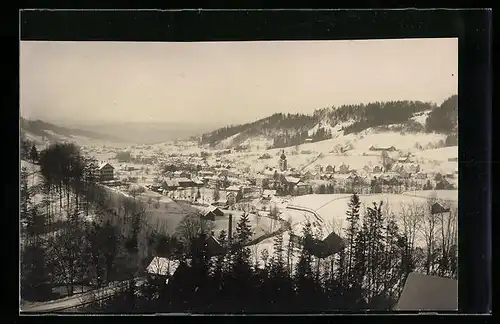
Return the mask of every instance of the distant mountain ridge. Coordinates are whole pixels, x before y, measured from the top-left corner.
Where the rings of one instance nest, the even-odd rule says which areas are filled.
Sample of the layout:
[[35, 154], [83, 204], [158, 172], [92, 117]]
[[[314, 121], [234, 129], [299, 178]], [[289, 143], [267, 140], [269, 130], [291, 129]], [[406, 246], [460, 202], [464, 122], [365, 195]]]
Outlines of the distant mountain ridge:
[[63, 127], [50, 123], [39, 120], [30, 120], [20, 117], [20, 127], [22, 132], [41, 137], [49, 141], [57, 141], [63, 138], [71, 139], [77, 136], [85, 137], [91, 139], [110, 141], [114, 141], [118, 142], [122, 141], [120, 138], [92, 131], [85, 130], [74, 128]]
[[197, 136], [216, 127], [220, 127], [220, 124], [195, 124], [175, 122], [118, 122], [114, 123], [106, 123], [82, 126], [82, 128], [92, 131], [100, 132], [111, 136], [119, 138], [128, 143], [143, 144], [156, 144], [171, 140], [186, 139], [193, 136]]
[[251, 123], [227, 126], [204, 134], [198, 138], [199, 143], [215, 147], [225, 146], [223, 148], [236, 147], [258, 138], [266, 138], [268, 143], [267, 148], [280, 148], [298, 145], [308, 142], [316, 142], [363, 131], [369, 128], [373, 128], [381, 130], [415, 133], [421, 132], [430, 133], [434, 132], [448, 135], [447, 139], [448, 145], [457, 145], [458, 111], [458, 96], [454, 95], [447, 99], [439, 106], [433, 103], [417, 101], [392, 101], [324, 108], [316, 110], [312, 115], [278, 113]]
[[90, 139], [97, 140], [120, 143], [139, 144], [153, 144], [162, 143], [169, 140], [184, 139], [197, 134], [201, 134], [220, 125], [191, 124], [170, 122], [119, 122], [92, 124], [76, 124], [61, 126], [57, 123], [51, 123], [40, 120], [29, 120], [21, 117], [20, 120], [21, 131], [30, 134], [34, 136], [43, 138], [48, 141], [58, 141], [62, 139], [73, 140], [78, 136]]

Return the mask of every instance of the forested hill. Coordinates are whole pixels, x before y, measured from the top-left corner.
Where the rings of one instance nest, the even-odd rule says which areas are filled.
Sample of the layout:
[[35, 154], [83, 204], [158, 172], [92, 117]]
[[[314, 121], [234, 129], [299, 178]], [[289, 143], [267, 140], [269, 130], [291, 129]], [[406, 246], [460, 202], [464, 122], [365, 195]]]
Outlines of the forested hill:
[[89, 131], [78, 129], [68, 128], [59, 126], [39, 120], [30, 120], [20, 117], [20, 127], [21, 131], [27, 133], [40, 137], [47, 139], [49, 141], [57, 141], [61, 138], [73, 138], [74, 136], [78, 136], [85, 137], [91, 139], [114, 141], [121, 141], [118, 138], [111, 136]]
[[231, 145], [236, 146], [253, 137], [266, 137], [273, 141], [270, 148], [291, 146], [301, 144], [307, 141], [314, 142], [352, 133], [357, 133], [372, 127], [384, 128], [390, 125], [397, 126], [399, 130], [407, 132], [431, 132], [444, 133], [456, 138], [458, 123], [458, 115], [457, 111], [458, 97], [455, 95], [445, 100], [440, 106], [433, 103], [414, 101], [402, 101], [374, 102], [366, 104], [348, 105], [318, 109], [312, 115], [275, 113], [271, 116], [251, 123], [224, 127], [202, 135], [199, 143], [214, 146], [231, 138]]

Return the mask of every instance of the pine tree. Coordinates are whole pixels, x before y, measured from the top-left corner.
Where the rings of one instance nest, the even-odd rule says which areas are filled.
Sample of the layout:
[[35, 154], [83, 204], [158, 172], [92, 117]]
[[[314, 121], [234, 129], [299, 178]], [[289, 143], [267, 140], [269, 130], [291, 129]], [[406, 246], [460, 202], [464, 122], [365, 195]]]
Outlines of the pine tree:
[[360, 298], [364, 297], [363, 291], [365, 287], [365, 279], [367, 267], [367, 254], [368, 242], [367, 238], [368, 234], [368, 222], [365, 217], [363, 221], [362, 229], [358, 231], [355, 238], [354, 249], [352, 264], [352, 277], [351, 284], [352, 290], [357, 292], [359, 294]]
[[346, 213], [347, 217], [348, 227], [346, 233], [347, 246], [346, 257], [346, 265], [347, 279], [350, 283], [352, 279], [353, 267], [353, 263], [355, 248], [355, 241], [357, 234], [359, 230], [359, 220], [360, 216], [359, 214], [360, 202], [358, 194], [353, 194], [348, 204], [348, 210]]
[[367, 219], [368, 229], [367, 244], [368, 242], [367, 251], [367, 259], [369, 272], [367, 273], [368, 277], [368, 286], [369, 300], [380, 293], [382, 265], [384, 248], [384, 238], [383, 234], [384, 222], [383, 215], [381, 210], [382, 202], [378, 206], [375, 202], [373, 207], [367, 207]]
[[284, 234], [280, 233], [274, 237], [274, 255], [273, 257], [271, 267], [272, 265], [271, 271], [273, 275], [282, 275], [285, 271], [284, 256], [283, 235]]
[[235, 309], [243, 312], [248, 305], [248, 301], [251, 300], [251, 291], [253, 271], [250, 258], [251, 253], [250, 249], [246, 246], [250, 241], [253, 234], [251, 228], [247, 212], [245, 212], [240, 218], [237, 224], [234, 240], [234, 247], [232, 255], [231, 280], [228, 284], [231, 285], [231, 293]]
[[315, 289], [314, 274], [312, 268], [312, 258], [311, 249], [313, 237], [312, 236], [311, 224], [308, 223], [303, 227], [302, 240], [303, 245], [301, 253], [296, 269], [295, 279], [297, 292], [299, 297], [298, 301], [300, 304], [298, 311], [310, 309], [318, 305], [314, 305]]
[[23, 224], [22, 229], [23, 231], [26, 227], [29, 216], [29, 210], [30, 192], [28, 188], [28, 172], [26, 168], [22, 167], [20, 175], [20, 219]]
[[247, 273], [250, 269], [250, 249], [246, 246], [250, 241], [253, 234], [250, 222], [248, 213], [245, 212], [240, 218], [237, 224], [234, 240], [235, 245], [237, 250], [235, 251], [234, 256], [233, 271], [243, 275], [246, 271]]
[[[223, 277], [227, 270], [226, 258], [226, 254], [220, 254], [217, 258], [214, 264], [213, 271], [214, 280], [217, 287], [220, 292], [223, 287]], [[223, 249], [228, 249], [227, 235], [225, 230], [221, 230], [219, 234], [217, 239], [219, 243]]]
[[38, 157], [39, 159], [38, 152], [35, 145], [33, 144], [31, 148], [29, 156], [32, 163], [34, 163], [38, 162]]
[[190, 243], [191, 272], [193, 276], [192, 281], [193, 304], [193, 308], [198, 311], [204, 311], [204, 307], [206, 307], [206, 297], [210, 288], [209, 283], [210, 256], [207, 247], [207, 237], [205, 233], [201, 232], [194, 240], [193, 239]]

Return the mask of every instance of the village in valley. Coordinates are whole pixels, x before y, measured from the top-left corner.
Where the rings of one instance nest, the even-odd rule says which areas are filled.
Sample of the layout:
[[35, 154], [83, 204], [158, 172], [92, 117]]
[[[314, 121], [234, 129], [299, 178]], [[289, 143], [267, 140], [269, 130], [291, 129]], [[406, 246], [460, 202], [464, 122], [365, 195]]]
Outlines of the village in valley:
[[221, 313], [297, 312], [331, 310], [411, 310], [417, 302], [408, 297], [409, 285], [427, 285], [428, 278], [439, 279], [431, 285], [443, 308], [456, 308], [458, 184], [457, 95], [451, 95], [435, 103], [408, 101], [366, 103], [316, 110], [312, 115], [276, 114], [253, 123], [231, 126], [178, 139], [158, 139], [155, 143], [123, 142], [37, 120], [21, 118], [21, 310], [28, 312], [184, 312]]

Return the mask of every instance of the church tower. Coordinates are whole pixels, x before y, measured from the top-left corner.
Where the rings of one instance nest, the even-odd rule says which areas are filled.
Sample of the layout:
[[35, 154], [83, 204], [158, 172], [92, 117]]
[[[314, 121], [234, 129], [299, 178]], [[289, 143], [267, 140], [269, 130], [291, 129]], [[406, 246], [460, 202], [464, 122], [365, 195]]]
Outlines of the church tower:
[[287, 162], [286, 157], [284, 153], [284, 150], [282, 150], [282, 153], [280, 157], [279, 163], [279, 167], [280, 171], [286, 171], [287, 169]]

